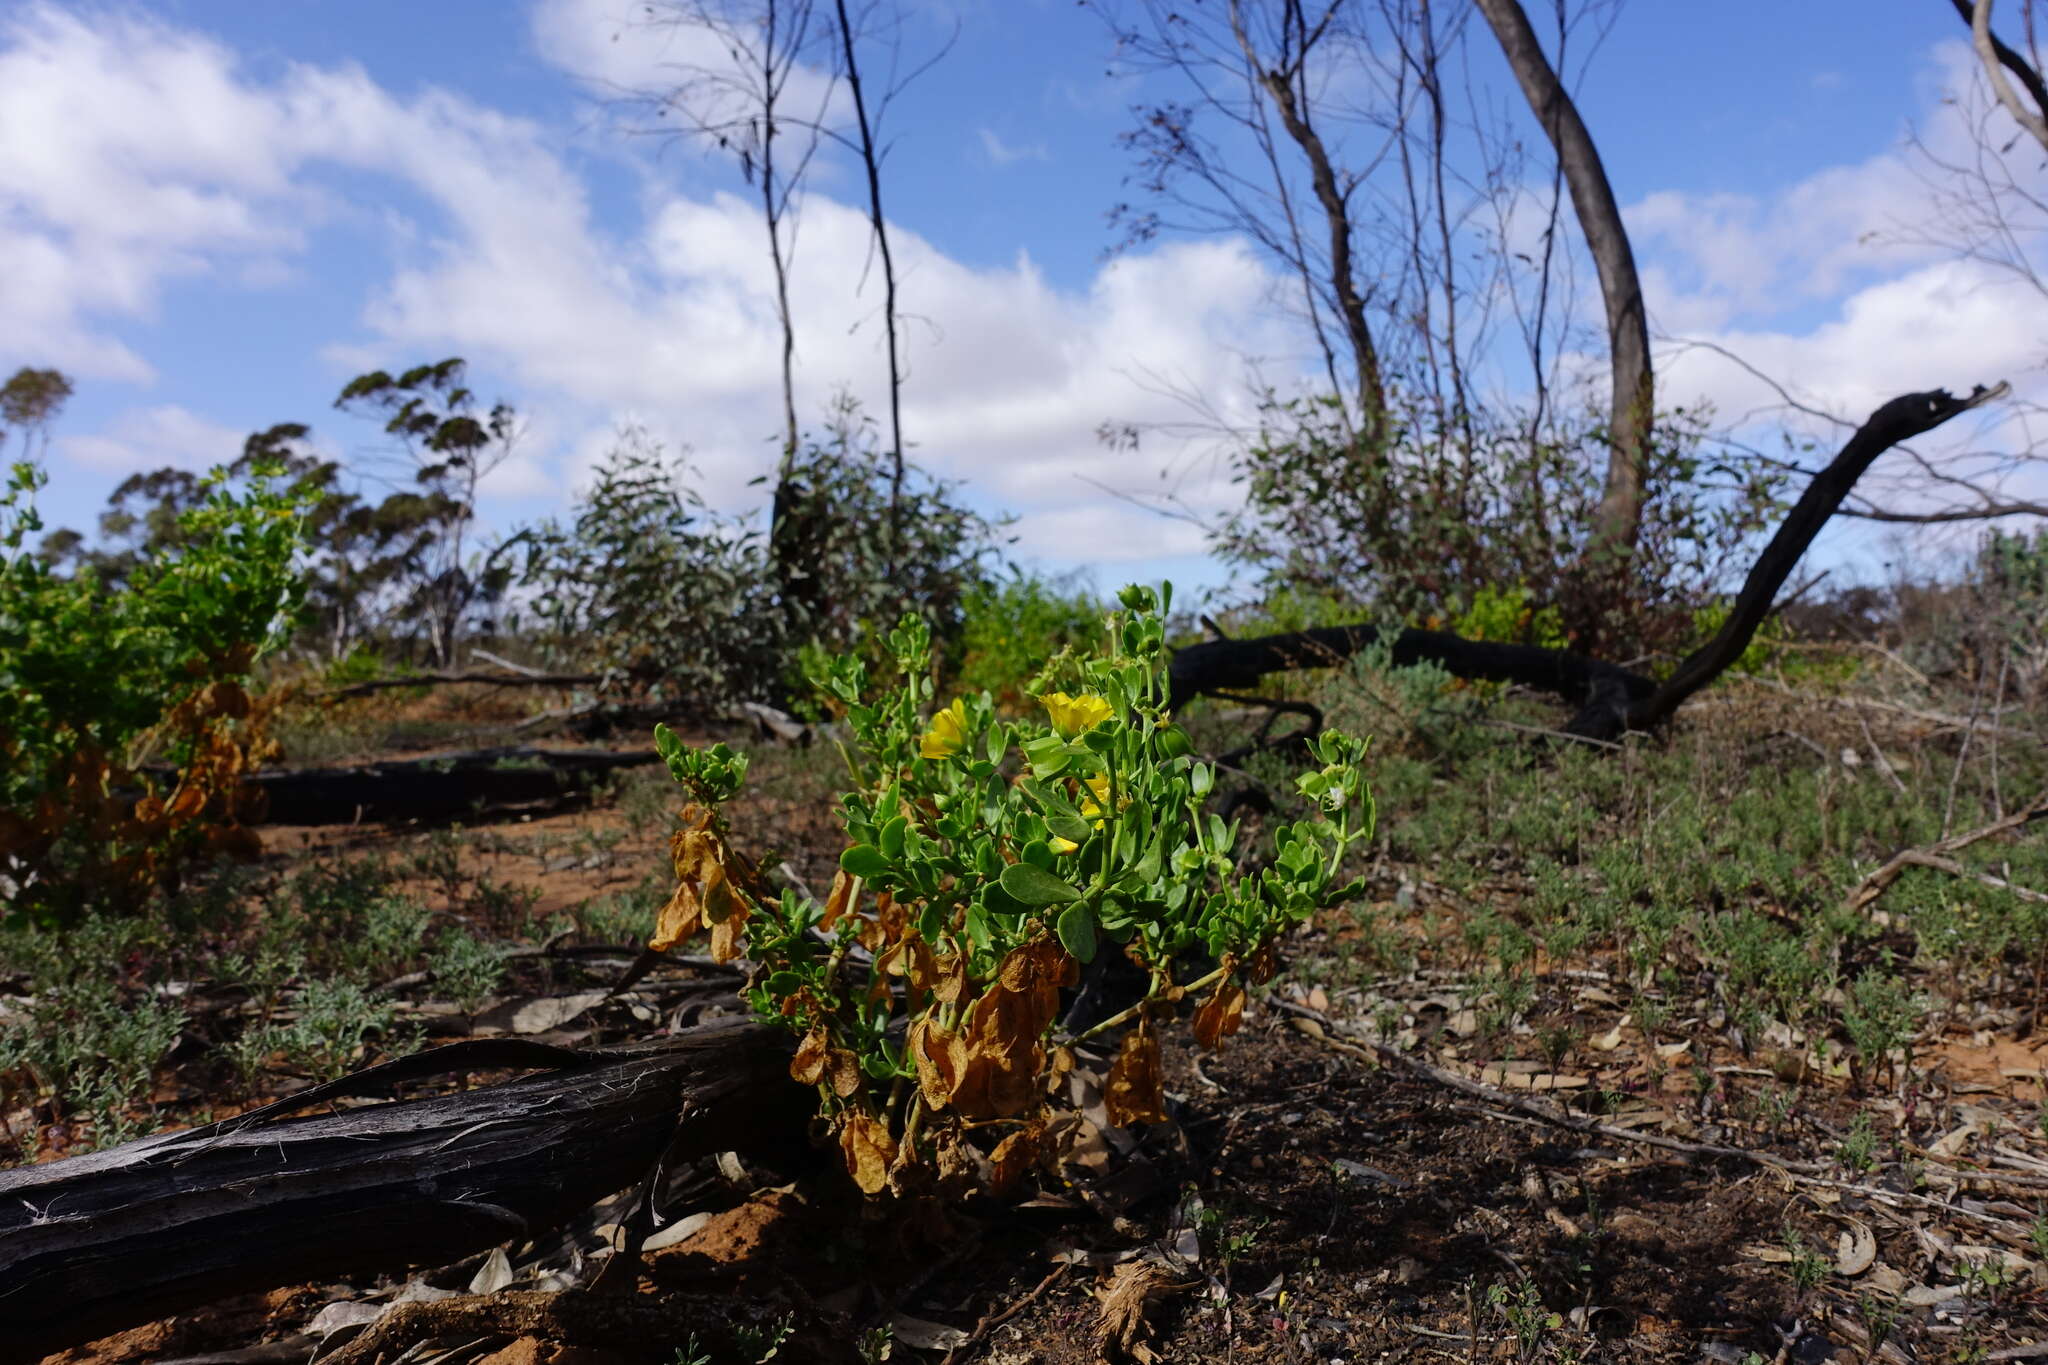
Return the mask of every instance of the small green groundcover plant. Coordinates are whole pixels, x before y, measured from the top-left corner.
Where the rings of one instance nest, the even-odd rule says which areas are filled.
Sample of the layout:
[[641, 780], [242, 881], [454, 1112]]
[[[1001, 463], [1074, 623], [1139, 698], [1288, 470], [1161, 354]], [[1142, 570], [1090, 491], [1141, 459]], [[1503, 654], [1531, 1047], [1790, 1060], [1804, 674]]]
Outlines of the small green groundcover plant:
[[[1127, 587], [1105, 619], [1106, 648], [1092, 655], [1061, 651], [1029, 684], [1045, 720], [1002, 721], [987, 691], [937, 706], [925, 624], [908, 617], [887, 639], [898, 677], [877, 698], [862, 660], [844, 656], [823, 664], [812, 679], [845, 712], [852, 783], [840, 810], [848, 845], [824, 903], [786, 890], [771, 904], [730, 844], [720, 808], [741, 788], [747, 760], [723, 746], [692, 751], [663, 726], [656, 743], [689, 799], [671, 843], [678, 882], [649, 946], [664, 951], [705, 927], [720, 960], [746, 955], [757, 967], [746, 994], [757, 1015], [800, 1035], [791, 1075], [814, 1087], [852, 1179], [868, 1194], [1001, 1190], [1051, 1155], [1046, 1094], [1074, 1057], [1055, 1029], [1062, 991], [1101, 952], [1124, 952], [1149, 979], [1141, 1001], [1088, 1033], [1131, 1024], [1105, 1084], [1105, 1107], [1116, 1124], [1164, 1120], [1156, 1021], [1185, 997], [1198, 1000], [1193, 1031], [1209, 1047], [1239, 1027], [1249, 985], [1271, 976], [1276, 938], [1321, 908], [1359, 895], [1362, 881], [1339, 881], [1347, 850], [1370, 835], [1375, 814], [1362, 769], [1365, 743], [1331, 731], [1312, 741], [1317, 767], [1296, 779], [1313, 815], [1274, 829], [1272, 855], [1246, 874], [1231, 856], [1238, 829], [1203, 807], [1217, 776], [1167, 714], [1163, 613], [1171, 588]], [[1178, 982], [1176, 965], [1195, 956], [1212, 969]]]

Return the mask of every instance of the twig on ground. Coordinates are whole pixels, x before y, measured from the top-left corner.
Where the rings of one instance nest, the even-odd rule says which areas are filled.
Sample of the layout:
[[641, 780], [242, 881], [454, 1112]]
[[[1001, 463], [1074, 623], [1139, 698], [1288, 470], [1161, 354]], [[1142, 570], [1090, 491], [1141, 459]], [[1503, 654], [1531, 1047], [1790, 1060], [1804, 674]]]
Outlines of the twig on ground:
[[993, 1330], [1039, 1299], [1071, 1269], [1071, 1262], [1060, 1262], [1038, 1285], [1005, 1309], [985, 1315], [963, 1341], [951, 1349], [942, 1361], [940, 1365], [957, 1365], [963, 1354], [976, 1346]]
[[593, 684], [601, 680], [600, 676], [583, 674], [549, 675], [526, 670], [510, 676], [485, 673], [426, 673], [364, 681], [315, 694], [318, 699], [333, 700], [354, 698], [385, 690], [445, 685], [470, 684], [504, 687], [510, 686], [569, 687]]
[[538, 677], [545, 676], [545, 670], [517, 663], [498, 655], [480, 648], [472, 647], [470, 651], [472, 659], [478, 659], [528, 677]]
[[1945, 872], [1955, 876], [1976, 881], [1983, 885], [2008, 892], [2018, 899], [2035, 903], [2048, 903], [2048, 894], [2021, 887], [1994, 875], [1969, 868], [1957, 861], [1919, 850], [1905, 850], [1893, 860], [1909, 866], [1917, 866]]
[[1782, 729], [1774, 732], [1766, 738], [1784, 737], [1798, 743], [1816, 756], [1823, 766], [1831, 766], [1836, 760], [1817, 742], [1800, 732], [1788, 729]]
[[571, 719], [597, 711], [604, 703], [597, 701], [590, 701], [539, 713], [506, 727], [506, 733], [515, 733], [542, 726], [552, 722]]
[[1479, 723], [1489, 728], [1501, 729], [1537, 737], [1566, 741], [1613, 751], [1624, 749], [1623, 743], [1570, 733], [1565, 731], [1511, 722], [1495, 718], [1482, 718]]
[[1872, 732], [1867, 719], [1860, 708], [1857, 712], [1857, 719], [1865, 740], [1880, 771], [1900, 794], [1907, 794], [1907, 787], [1897, 773]]
[[2011, 891], [2022, 899], [2048, 902], [2048, 895], [2017, 887], [1989, 875], [1968, 869], [1944, 856], [1996, 835], [2013, 830], [2048, 815], [2048, 792], [2043, 792], [2023, 808], [1981, 827], [1948, 837], [1920, 848], [1902, 850], [1864, 878], [1848, 897], [1848, 908], [1859, 911], [1867, 908], [1910, 866], [1923, 866], [1977, 879], [1993, 886]]
[[[1835, 696], [1798, 688], [1760, 675], [1748, 674], [1730, 681], [1750, 684], [1812, 705], [1876, 710], [1954, 730], [1988, 733], [2040, 746], [2040, 735], [1990, 722], [1861, 697]], [[1701, 700], [1709, 704], [1731, 704], [1728, 698], [1709, 698]], [[1989, 713], [1995, 716], [2003, 713], [1995, 709]]]
[[1549, 1222], [1568, 1237], [1576, 1239], [1583, 1234], [1577, 1223], [1559, 1209], [1552, 1198], [1541, 1173], [1534, 1165], [1524, 1164], [1521, 1169], [1521, 1187], [1524, 1194]]
[[[1269, 996], [1266, 1003], [1314, 1027], [1299, 1030], [1327, 1048], [1369, 1062], [1385, 1061], [1430, 1082], [1569, 1131], [1673, 1151], [1695, 1159], [1719, 1158], [1743, 1161], [1778, 1171], [1792, 1181], [1854, 1194], [1876, 1202], [1934, 1208], [2024, 1237], [2027, 1229], [2009, 1219], [1948, 1201], [1828, 1177], [1828, 1163], [1787, 1159], [1761, 1150], [1690, 1141], [1610, 1124], [1574, 1114], [1534, 1097], [1518, 1095], [1444, 1069], [1383, 1043], [1372, 1042], [1361, 1045], [1334, 1037], [1326, 1030], [1336, 1023], [1318, 1010]], [[2048, 1185], [2048, 1180], [1928, 1163], [1918, 1167], [1925, 1177], [2031, 1189]]]

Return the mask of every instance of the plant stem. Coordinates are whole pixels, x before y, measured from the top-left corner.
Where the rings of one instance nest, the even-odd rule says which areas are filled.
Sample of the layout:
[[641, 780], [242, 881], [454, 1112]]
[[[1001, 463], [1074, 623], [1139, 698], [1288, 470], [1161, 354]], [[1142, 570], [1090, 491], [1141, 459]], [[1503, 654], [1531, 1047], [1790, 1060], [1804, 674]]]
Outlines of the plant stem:
[[[1127, 1022], [1138, 1015], [1147, 1005], [1157, 998], [1158, 992], [1155, 990], [1135, 1004], [1082, 1032], [1063, 1040], [1068, 1045], [1082, 1041]], [[1220, 967], [1181, 988], [1184, 993], [1193, 993], [1215, 983], [1228, 974], [1230, 968]]]

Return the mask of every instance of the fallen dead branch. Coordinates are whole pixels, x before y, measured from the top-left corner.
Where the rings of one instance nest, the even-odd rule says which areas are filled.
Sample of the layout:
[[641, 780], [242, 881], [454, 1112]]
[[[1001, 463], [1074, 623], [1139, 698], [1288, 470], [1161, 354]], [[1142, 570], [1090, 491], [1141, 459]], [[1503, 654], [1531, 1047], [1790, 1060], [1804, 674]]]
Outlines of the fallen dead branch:
[[466, 672], [462, 673], [428, 673], [369, 680], [313, 694], [315, 700], [341, 700], [359, 697], [387, 690], [448, 685], [482, 685], [498, 687], [547, 687], [556, 688], [594, 685], [604, 680], [600, 674], [543, 674], [526, 672], [511, 674]]
[[1177, 650], [1170, 665], [1171, 705], [1177, 708], [1196, 695], [1244, 692], [1268, 674], [1295, 669], [1330, 667], [1384, 638], [1396, 668], [1430, 660], [1461, 678], [1515, 683], [1557, 695], [1577, 709], [1564, 729], [1577, 736], [1613, 741], [1629, 730], [1655, 729], [1741, 657], [1804, 553], [1868, 468], [1882, 453], [2010, 391], [2002, 382], [1958, 398], [1942, 389], [1902, 395], [1880, 406], [1811, 480], [1752, 566], [1722, 628], [1682, 660], [1662, 683], [1625, 667], [1566, 650], [1471, 640], [1444, 632], [1363, 624], [1249, 638], [1206, 640]]
[[[1793, 1160], [1760, 1150], [1687, 1140], [1607, 1123], [1446, 1070], [1378, 1041], [1349, 1041], [1333, 1036], [1335, 1022], [1318, 1010], [1270, 996], [1265, 1003], [1293, 1017], [1298, 1030], [1326, 1048], [1373, 1064], [1388, 1063], [1431, 1083], [1479, 1099], [1494, 1108], [1576, 1133], [1671, 1151], [1692, 1160], [1729, 1159], [1766, 1167], [1794, 1182], [1831, 1189], [1898, 1207], [1934, 1208], [1998, 1229], [2017, 1245], [2027, 1245], [2026, 1226], [1967, 1204], [1838, 1179], [1825, 1174], [1831, 1167], [1824, 1162]], [[1917, 1170], [1931, 1182], [1971, 1182], [2027, 1189], [2048, 1187], [2048, 1180], [1923, 1161]]]
[[1908, 867], [1924, 867], [1975, 880], [2032, 902], [2048, 903], [2048, 894], [2014, 885], [2004, 880], [1966, 867], [1946, 856], [1994, 836], [2015, 830], [2048, 815], [2048, 792], [2043, 792], [2025, 807], [1988, 824], [1924, 846], [1901, 850], [1861, 880], [1848, 899], [1849, 909], [1863, 911], [1888, 889]]
[[[0, 1361], [22, 1360], [224, 1297], [312, 1279], [451, 1262], [514, 1237], [530, 1237], [643, 1178], [656, 1162], [760, 1145], [764, 1133], [801, 1132], [806, 1094], [787, 1080], [787, 1052], [779, 1033], [731, 1018], [655, 1042], [579, 1051], [508, 1038], [456, 1044], [375, 1067], [227, 1121], [47, 1164], [0, 1171]], [[289, 1117], [299, 1109], [383, 1089], [398, 1081], [483, 1068], [538, 1068], [542, 1073], [468, 1091], [308, 1117]]]
[[655, 750], [611, 751], [507, 746], [408, 760], [384, 761], [352, 766], [255, 773], [244, 781], [265, 796], [267, 823], [307, 825], [348, 824], [363, 820], [438, 819], [466, 815], [478, 808], [559, 799], [574, 792], [579, 784], [614, 772], [661, 762]]
[[953, 1347], [943, 1359], [940, 1365], [953, 1365], [985, 1339], [990, 1332], [1037, 1301], [1051, 1288], [1063, 1278], [1072, 1267], [1072, 1262], [1062, 1261], [1031, 1290], [1000, 1311], [991, 1309], [957, 1346]]

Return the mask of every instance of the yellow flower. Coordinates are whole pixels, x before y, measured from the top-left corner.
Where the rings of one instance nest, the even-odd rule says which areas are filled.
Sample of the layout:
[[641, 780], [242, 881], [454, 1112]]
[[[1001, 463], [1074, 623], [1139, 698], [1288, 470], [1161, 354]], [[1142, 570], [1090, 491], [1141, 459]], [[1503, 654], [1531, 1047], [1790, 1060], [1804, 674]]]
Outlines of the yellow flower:
[[1054, 834], [1049, 840], [1049, 845], [1055, 854], [1063, 855], [1075, 852], [1080, 847], [1076, 842]]
[[935, 713], [930, 729], [922, 735], [920, 745], [920, 756], [929, 760], [942, 760], [959, 752], [965, 746], [967, 721], [963, 698], [956, 698], [949, 706]]
[[1093, 728], [1111, 717], [1113, 712], [1109, 703], [1099, 695], [1087, 693], [1072, 697], [1062, 692], [1052, 692], [1038, 697], [1048, 712], [1051, 725], [1062, 737], [1069, 738]]
[[1098, 829], [1104, 823], [1104, 808], [1108, 800], [1108, 778], [1106, 774], [1097, 774], [1084, 779], [1087, 790], [1092, 794], [1092, 798], [1084, 797], [1081, 803], [1081, 814], [1092, 821]]

